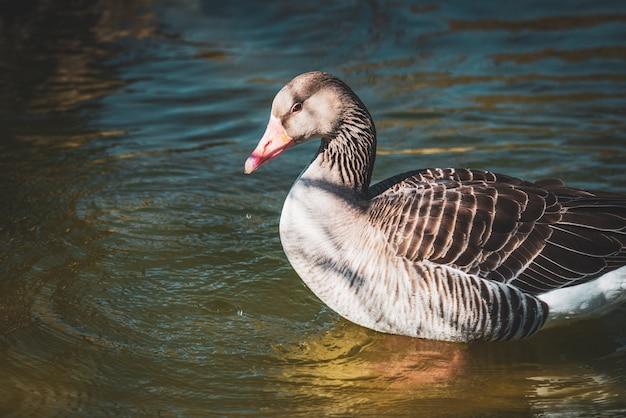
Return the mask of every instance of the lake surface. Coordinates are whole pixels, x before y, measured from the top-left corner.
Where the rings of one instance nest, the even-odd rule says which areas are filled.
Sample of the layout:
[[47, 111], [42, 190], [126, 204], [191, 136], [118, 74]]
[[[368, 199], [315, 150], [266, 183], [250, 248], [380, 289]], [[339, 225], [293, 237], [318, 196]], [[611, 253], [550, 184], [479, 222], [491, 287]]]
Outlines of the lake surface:
[[556, 416], [620, 416], [626, 413], [626, 307], [598, 320], [542, 332], [522, 342], [470, 345], [433, 342], [376, 333], [345, 321], [318, 301], [287, 264], [277, 235], [280, 210], [288, 189], [318, 146], [312, 143], [293, 149], [248, 177], [242, 165], [263, 133], [274, 93], [300, 72], [321, 69], [340, 75], [361, 97], [378, 123], [379, 151], [374, 177], [380, 179], [412, 168], [444, 166], [481, 168], [531, 179], [558, 177], [575, 186], [626, 193], [626, 2], [384, 1], [252, 2], [118, 0], [89, 2], [26, 1], [0, 7], [0, 416]]

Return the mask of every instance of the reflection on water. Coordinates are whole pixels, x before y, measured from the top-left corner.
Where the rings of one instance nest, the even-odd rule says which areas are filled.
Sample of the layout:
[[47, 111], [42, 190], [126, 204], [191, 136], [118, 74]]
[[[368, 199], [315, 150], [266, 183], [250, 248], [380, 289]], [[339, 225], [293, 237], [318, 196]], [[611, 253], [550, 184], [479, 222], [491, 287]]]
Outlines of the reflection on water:
[[518, 343], [462, 345], [383, 335], [349, 324], [327, 309], [304, 286], [284, 259], [277, 233], [278, 216], [286, 192], [316, 146], [293, 149], [276, 164], [251, 177], [242, 175], [242, 163], [262, 133], [273, 94], [296, 73], [321, 68], [343, 76], [367, 103], [376, 121], [381, 141], [375, 176], [382, 179], [403, 167], [454, 166], [485, 168], [530, 178], [559, 177], [574, 185], [624, 192], [626, 66], [626, 8], [620, 4], [519, 4], [444, 2], [416, 5], [411, 2], [325, 2], [313, 4], [286, 2], [237, 4], [209, 1], [54, 2], [41, 0], [22, 2], [16, 9], [0, 3], [0, 196], [0, 415], [28, 416], [73, 415], [142, 415], [191, 416], [248, 414], [267, 416], [319, 415], [494, 416], [623, 414], [626, 409], [625, 308], [603, 319], [545, 332]]
[[585, 29], [599, 25], [612, 24], [619, 24], [626, 21], [626, 14], [621, 13], [611, 14], [598, 13], [586, 15], [582, 15], [570, 14], [571, 10], [560, 10], [561, 13], [550, 16], [539, 16], [532, 19], [499, 19], [495, 18], [474, 20], [454, 19], [449, 20], [449, 28], [451, 32], [472, 31], [504, 31], [517, 33], [524, 31], [531, 31], [535, 32], [542, 31], [548, 32], [561, 31], [567, 31], [579, 29]]

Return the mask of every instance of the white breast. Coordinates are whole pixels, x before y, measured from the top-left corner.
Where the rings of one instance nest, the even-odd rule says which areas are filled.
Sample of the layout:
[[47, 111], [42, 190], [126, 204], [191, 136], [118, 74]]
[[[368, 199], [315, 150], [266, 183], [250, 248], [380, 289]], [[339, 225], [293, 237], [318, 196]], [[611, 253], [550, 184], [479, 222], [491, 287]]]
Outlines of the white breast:
[[[349, 320], [367, 327], [383, 331], [376, 321], [382, 316], [380, 311], [388, 309], [384, 306], [390, 303], [387, 286], [393, 281], [401, 282], [400, 278], [393, 277], [407, 273], [403, 269], [389, 265], [400, 261], [382, 246], [384, 240], [378, 237], [378, 246], [373, 241], [372, 234], [376, 234], [363, 216], [358, 216], [358, 209], [351, 206], [349, 202], [337, 196], [332, 189], [322, 187], [318, 184], [312, 187], [307, 179], [296, 181], [285, 201], [280, 222], [280, 233], [282, 245], [291, 265], [310, 289], [333, 310]], [[377, 275], [374, 270], [386, 270], [389, 274], [385, 283], [374, 283], [371, 279]], [[372, 303], [371, 298], [379, 299], [381, 303]], [[406, 276], [402, 282], [410, 283]]]

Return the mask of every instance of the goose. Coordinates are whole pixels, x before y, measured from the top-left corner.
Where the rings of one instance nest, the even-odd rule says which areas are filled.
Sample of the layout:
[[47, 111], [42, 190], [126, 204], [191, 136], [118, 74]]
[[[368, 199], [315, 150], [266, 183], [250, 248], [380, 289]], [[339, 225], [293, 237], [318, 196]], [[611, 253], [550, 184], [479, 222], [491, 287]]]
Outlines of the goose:
[[509, 176], [476, 169], [432, 168], [407, 171], [371, 185], [377, 140], [374, 122], [365, 105], [347, 84], [329, 73], [316, 71], [300, 74], [283, 87], [274, 98], [266, 131], [244, 165], [247, 175], [292, 147], [318, 137], [322, 142], [313, 159], [297, 178], [285, 200], [279, 223], [280, 240], [289, 263], [312, 292], [331, 309], [353, 323], [381, 332], [427, 339], [464, 342], [526, 339], [542, 328], [606, 314], [626, 302], [626, 196], [615, 193], [589, 191], [565, 186], [560, 180], [551, 179], [532, 182]]

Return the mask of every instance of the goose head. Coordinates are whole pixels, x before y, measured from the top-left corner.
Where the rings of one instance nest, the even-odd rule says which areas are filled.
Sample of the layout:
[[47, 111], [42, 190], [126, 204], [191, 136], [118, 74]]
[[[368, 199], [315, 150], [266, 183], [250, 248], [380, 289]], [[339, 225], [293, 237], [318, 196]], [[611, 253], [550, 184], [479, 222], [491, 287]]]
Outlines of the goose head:
[[310, 72], [299, 75], [288, 83], [278, 92], [273, 100], [270, 118], [265, 133], [255, 149], [245, 163], [245, 173], [249, 174], [265, 163], [271, 160], [293, 146], [317, 138], [330, 141], [337, 135], [346, 114], [347, 109], [353, 108], [356, 103], [362, 105], [360, 101], [348, 86], [336, 77], [330, 74], [322, 72]]

